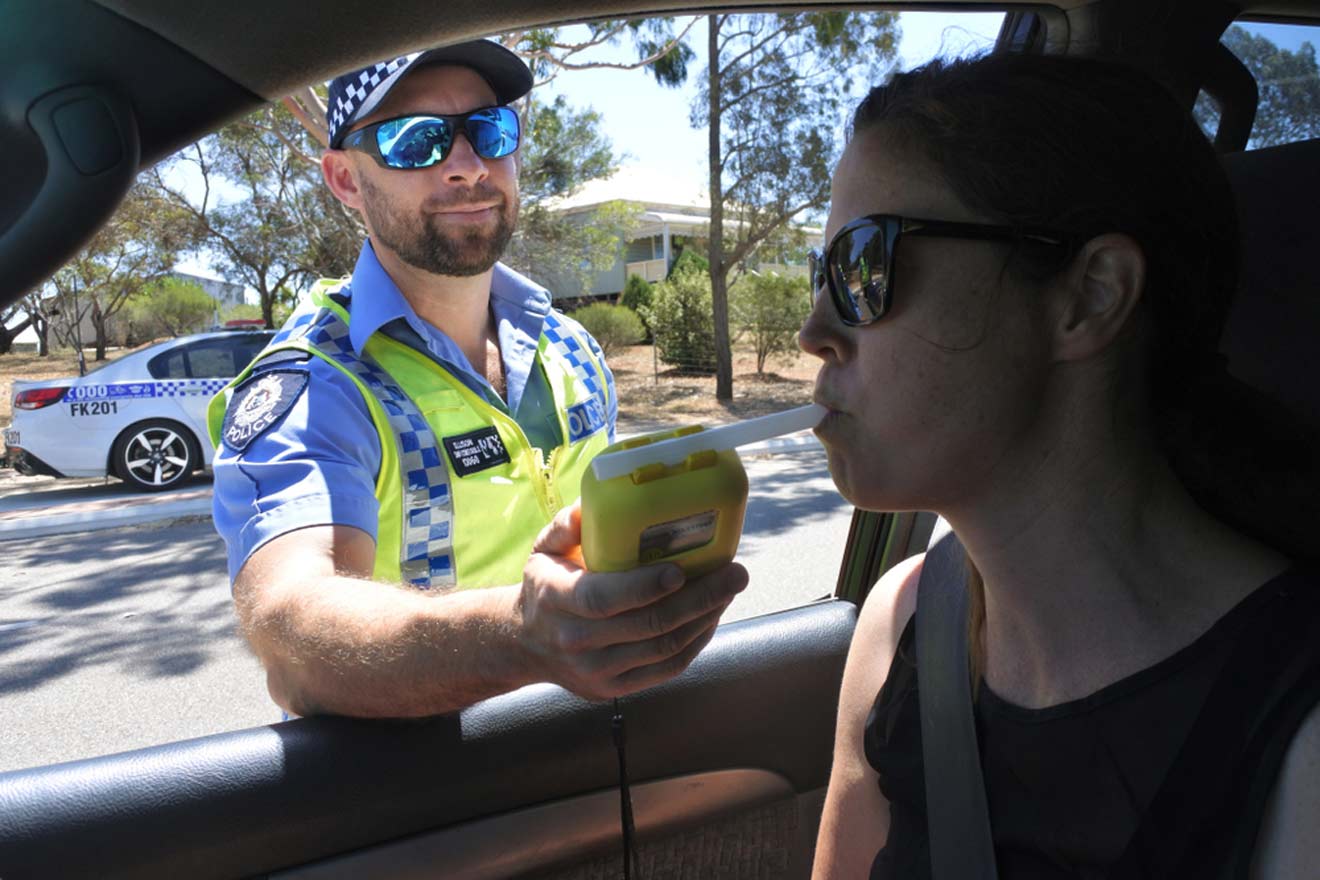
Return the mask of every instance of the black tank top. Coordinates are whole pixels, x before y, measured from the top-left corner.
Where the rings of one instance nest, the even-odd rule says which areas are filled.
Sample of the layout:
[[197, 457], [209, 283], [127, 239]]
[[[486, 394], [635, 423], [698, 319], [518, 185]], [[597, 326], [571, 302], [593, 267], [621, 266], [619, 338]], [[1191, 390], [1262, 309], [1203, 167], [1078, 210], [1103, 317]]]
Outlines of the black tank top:
[[[1192, 837], [1214, 840], [1250, 822], [1246, 858], [1263, 808], [1263, 793], [1246, 796], [1242, 784], [1204, 776], [1225, 776], [1239, 761], [1206, 762], [1205, 772], [1175, 764], [1193, 739], [1216, 738], [1221, 728], [1202, 717], [1213, 692], [1210, 717], [1233, 716], [1236, 700], [1246, 713], [1256, 698], [1239, 696], [1268, 690], [1275, 682], [1266, 679], [1244, 689], [1236, 678], [1244, 672], [1280, 678], [1277, 666], [1263, 666], [1254, 658], [1268, 656], [1280, 622], [1295, 628], [1296, 651], [1312, 654], [1300, 687], [1290, 687], [1292, 707], [1282, 723], [1288, 740], [1315, 699], [1316, 644], [1320, 631], [1320, 580], [1294, 570], [1275, 578], [1242, 601], [1191, 644], [1162, 661], [1076, 701], [1032, 711], [1006, 702], [981, 682], [974, 710], [999, 875], [1004, 880], [1170, 875], [1168, 867], [1156, 868], [1164, 842], [1178, 838], [1186, 850], [1193, 850]], [[865, 725], [864, 750], [890, 806], [890, 834], [872, 869], [871, 878], [930, 878], [930, 868], [915, 657], [914, 621], [903, 630], [889, 674]], [[1209, 809], [1197, 822], [1228, 824], [1228, 828], [1197, 828], [1170, 835], [1167, 823], [1186, 813], [1184, 797], [1162, 818], [1151, 819], [1157, 792], [1167, 807], [1166, 780], [1205, 791], [1187, 791], [1193, 803], [1219, 797], [1227, 809]], [[1130, 844], [1154, 833], [1153, 854], [1128, 852]], [[1224, 729], [1223, 750], [1238, 751], [1233, 736]], [[1216, 742], [1188, 752], [1214, 755]], [[1276, 773], [1281, 754], [1274, 748], [1272, 770]], [[1162, 821], [1156, 834], [1143, 826]]]

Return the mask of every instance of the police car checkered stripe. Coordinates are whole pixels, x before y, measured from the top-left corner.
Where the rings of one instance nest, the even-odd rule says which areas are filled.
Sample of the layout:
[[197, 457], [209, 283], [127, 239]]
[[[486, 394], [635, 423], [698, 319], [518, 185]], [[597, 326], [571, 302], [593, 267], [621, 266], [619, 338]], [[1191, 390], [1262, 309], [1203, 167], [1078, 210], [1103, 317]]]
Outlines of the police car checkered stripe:
[[329, 141], [334, 144], [338, 133], [344, 125], [352, 120], [359, 107], [365, 102], [380, 83], [396, 71], [418, 57], [422, 53], [413, 53], [385, 62], [380, 62], [361, 72], [355, 82], [348, 83], [343, 93], [333, 96], [330, 118]]
[[171, 398], [200, 396], [211, 397], [229, 385], [229, 379], [212, 379], [163, 380], [143, 382], [123, 382], [104, 384], [84, 384], [74, 385], [67, 394], [65, 399], [71, 402], [103, 400], [119, 400], [153, 398]]
[[453, 515], [448, 473], [434, 433], [415, 404], [373, 360], [354, 353], [348, 340], [349, 326], [333, 311], [327, 309], [305, 324], [307, 341], [348, 369], [368, 387], [384, 408], [397, 444], [401, 471], [404, 479], [400, 565], [403, 578], [409, 584], [422, 588], [456, 585], [456, 575], [453, 563], [452, 532]]
[[226, 379], [209, 379], [205, 380], [165, 380], [156, 382], [157, 396], [163, 397], [206, 396], [210, 398], [227, 386], [230, 380]]
[[602, 386], [601, 375], [593, 363], [591, 354], [576, 334], [553, 309], [546, 316], [543, 326], [542, 333], [557, 352], [566, 359], [588, 392], [598, 399], [604, 413], [609, 413], [609, 392]]

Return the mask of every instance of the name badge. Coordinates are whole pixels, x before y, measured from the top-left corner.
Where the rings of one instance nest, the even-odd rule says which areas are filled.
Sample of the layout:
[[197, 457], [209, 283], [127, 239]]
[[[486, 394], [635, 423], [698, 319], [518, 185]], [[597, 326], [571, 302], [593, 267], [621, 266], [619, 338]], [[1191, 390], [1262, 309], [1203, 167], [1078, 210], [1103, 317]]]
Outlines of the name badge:
[[493, 426], [460, 435], [443, 438], [442, 442], [449, 457], [453, 470], [460, 478], [492, 467], [511, 462], [510, 457], [497, 431]]

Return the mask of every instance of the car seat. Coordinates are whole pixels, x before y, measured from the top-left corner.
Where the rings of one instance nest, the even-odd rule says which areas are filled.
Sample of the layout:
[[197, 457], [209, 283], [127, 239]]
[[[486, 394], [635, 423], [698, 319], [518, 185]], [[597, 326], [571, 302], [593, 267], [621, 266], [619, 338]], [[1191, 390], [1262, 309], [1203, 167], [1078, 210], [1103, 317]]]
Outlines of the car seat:
[[1239, 528], [1301, 559], [1320, 558], [1320, 346], [1320, 225], [1313, 214], [1320, 197], [1320, 138], [1271, 148], [1226, 154], [1223, 161], [1237, 200], [1242, 241], [1239, 288], [1220, 341], [1229, 377], [1222, 390], [1224, 402], [1209, 413], [1200, 471], [1191, 481], [1193, 492], [1213, 510]]
[[1243, 247], [1240, 288], [1220, 345], [1233, 375], [1292, 409], [1313, 427], [1320, 428], [1320, 291], [1320, 223], [1316, 222], [1315, 207], [1320, 203], [1320, 139], [1231, 154], [1223, 159], [1238, 202]]

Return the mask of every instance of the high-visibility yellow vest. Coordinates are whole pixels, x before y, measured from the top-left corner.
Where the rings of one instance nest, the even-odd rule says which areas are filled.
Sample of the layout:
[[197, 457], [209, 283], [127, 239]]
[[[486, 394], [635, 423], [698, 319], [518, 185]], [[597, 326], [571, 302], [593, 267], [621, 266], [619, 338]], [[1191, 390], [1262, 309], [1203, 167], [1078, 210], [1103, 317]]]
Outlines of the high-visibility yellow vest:
[[280, 351], [299, 350], [320, 358], [347, 375], [361, 392], [379, 436], [382, 455], [374, 491], [379, 504], [374, 579], [424, 587], [474, 588], [518, 583], [535, 538], [560, 508], [577, 500], [585, 467], [608, 443], [608, 388], [603, 365], [594, 357], [580, 331], [550, 311], [538, 342], [538, 357], [554, 399], [563, 441], [545, 457], [540, 449], [531, 446], [518, 423], [482, 398], [431, 358], [381, 333], [372, 334], [360, 356], [349, 345], [349, 302], [330, 293], [336, 282], [317, 284], [308, 307], [294, 314], [266, 349], [210, 403], [207, 420], [212, 443], [219, 444], [228, 399], [264, 357]]

